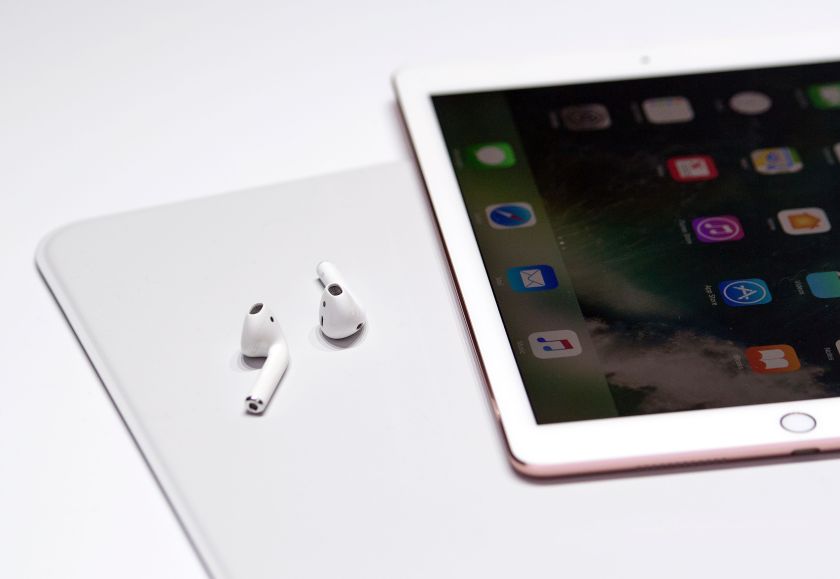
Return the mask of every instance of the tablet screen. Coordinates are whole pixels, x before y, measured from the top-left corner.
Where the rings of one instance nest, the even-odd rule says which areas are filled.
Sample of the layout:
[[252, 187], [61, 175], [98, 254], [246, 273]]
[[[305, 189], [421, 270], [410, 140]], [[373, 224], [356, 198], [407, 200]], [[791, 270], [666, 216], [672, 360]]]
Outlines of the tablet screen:
[[436, 96], [433, 102], [484, 263], [537, 423], [547, 423], [821, 398], [840, 395], [840, 103], [840, 63], [825, 64]]

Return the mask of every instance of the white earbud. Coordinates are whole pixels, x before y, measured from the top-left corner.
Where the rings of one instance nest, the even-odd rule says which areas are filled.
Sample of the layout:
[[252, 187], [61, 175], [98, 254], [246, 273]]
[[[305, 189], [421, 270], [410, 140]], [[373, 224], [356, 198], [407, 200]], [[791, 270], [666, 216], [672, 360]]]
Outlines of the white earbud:
[[241, 342], [242, 353], [249, 357], [265, 357], [266, 359], [251, 393], [246, 397], [246, 410], [251, 413], [260, 414], [264, 411], [266, 407], [289, 364], [289, 354], [288, 347], [280, 327], [273, 314], [263, 303], [256, 303], [250, 309], [244, 321]]
[[335, 265], [327, 261], [317, 264], [316, 271], [325, 288], [322, 294], [320, 304], [320, 326], [323, 333], [329, 338], [338, 339], [346, 338], [361, 330], [366, 321], [365, 313], [351, 293]]

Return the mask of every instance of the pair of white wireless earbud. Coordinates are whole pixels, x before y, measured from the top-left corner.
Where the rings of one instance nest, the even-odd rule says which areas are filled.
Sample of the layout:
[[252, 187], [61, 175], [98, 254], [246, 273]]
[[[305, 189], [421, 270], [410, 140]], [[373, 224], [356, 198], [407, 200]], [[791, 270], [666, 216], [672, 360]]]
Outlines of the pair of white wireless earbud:
[[[246, 399], [246, 411], [260, 415], [265, 409], [289, 364], [289, 349], [278, 322], [271, 310], [262, 303], [257, 303], [251, 307], [244, 321], [241, 342], [242, 353], [249, 357], [265, 357], [266, 359], [252, 390]], [[366, 321], [365, 313], [348, 289], [336, 266], [329, 262], [325, 261], [317, 264], [316, 271], [324, 286], [319, 309], [319, 322], [322, 333], [332, 339], [346, 338], [361, 330]]]

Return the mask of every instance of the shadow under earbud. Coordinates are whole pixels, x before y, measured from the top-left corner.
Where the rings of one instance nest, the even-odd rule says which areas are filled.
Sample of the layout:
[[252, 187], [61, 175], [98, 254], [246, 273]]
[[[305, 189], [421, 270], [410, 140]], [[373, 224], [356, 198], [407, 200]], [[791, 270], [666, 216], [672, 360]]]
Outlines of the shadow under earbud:
[[239, 356], [240, 368], [248, 370], [258, 370], [262, 368], [265, 362], [266, 358], [262, 357], [250, 357], [240, 354]]
[[362, 340], [367, 330], [367, 324], [360, 330], [351, 336], [341, 339], [333, 339], [325, 336], [319, 327], [315, 326], [310, 334], [310, 341], [316, 345], [320, 346], [324, 349], [331, 350], [342, 350], [350, 348], [354, 346]]

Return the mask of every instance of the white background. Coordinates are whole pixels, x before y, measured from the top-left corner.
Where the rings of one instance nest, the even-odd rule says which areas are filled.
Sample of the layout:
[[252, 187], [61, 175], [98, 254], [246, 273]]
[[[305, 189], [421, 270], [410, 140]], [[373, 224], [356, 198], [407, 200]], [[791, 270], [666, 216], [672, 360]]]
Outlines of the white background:
[[[335, 2], [127, 2], [0, 0], [0, 343], [0, 577], [203, 577], [202, 569], [135, 446], [34, 267], [33, 254], [39, 238], [54, 227], [80, 218], [409, 157], [389, 83], [390, 73], [405, 65], [475, 57], [544, 55], [591, 49], [624, 49], [641, 52], [656, 45], [743, 36], [771, 37], [784, 46], [787, 31], [836, 33], [840, 26], [840, 9], [836, 2], [609, 2], [605, 1]], [[748, 568], [748, 557], [774, 561], [763, 568], [789, 574], [805, 561], [812, 577], [829, 570], [823, 539], [836, 533], [840, 462], [828, 460], [719, 471], [699, 485], [702, 472], [674, 477], [674, 494], [691, 504], [700, 489], [705, 504], [726, 503], [741, 492], [739, 515], [771, 511], [781, 504], [780, 523], [741, 537], [743, 544], [715, 542], [725, 529], [742, 528], [748, 521], [728, 519], [723, 508], [719, 528], [697, 529], [687, 516], [684, 536], [654, 549], [647, 568], [633, 567], [639, 575], [657, 575], [655, 553], [691, 540], [699, 557], [720, 557]], [[612, 481], [616, 493], [639, 482], [631, 477]], [[640, 521], [639, 548], [656, 520]]]

